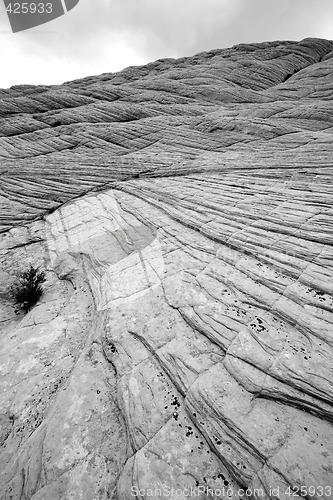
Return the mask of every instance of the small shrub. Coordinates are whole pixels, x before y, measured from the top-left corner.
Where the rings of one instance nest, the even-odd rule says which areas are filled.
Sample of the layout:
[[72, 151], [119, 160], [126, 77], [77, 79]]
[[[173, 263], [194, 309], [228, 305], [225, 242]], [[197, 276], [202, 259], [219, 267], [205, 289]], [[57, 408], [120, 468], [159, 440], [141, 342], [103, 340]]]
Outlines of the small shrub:
[[32, 266], [28, 270], [22, 273], [19, 277], [18, 282], [11, 287], [10, 293], [18, 309], [26, 313], [35, 305], [43, 294], [43, 290], [41, 284], [46, 281], [45, 273]]

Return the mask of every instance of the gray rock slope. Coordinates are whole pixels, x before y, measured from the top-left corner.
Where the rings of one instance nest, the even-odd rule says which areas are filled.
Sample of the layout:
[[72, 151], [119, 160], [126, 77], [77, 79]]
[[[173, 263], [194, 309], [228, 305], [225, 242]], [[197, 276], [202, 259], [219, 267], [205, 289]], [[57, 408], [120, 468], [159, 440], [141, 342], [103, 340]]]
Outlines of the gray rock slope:
[[[0, 273], [1, 411], [0, 498], [6, 500], [128, 499], [140, 494], [142, 498], [187, 498], [191, 490], [201, 498], [253, 498], [286, 500], [298, 495], [309, 499], [332, 498], [333, 482], [333, 314], [333, 181], [333, 41], [306, 39], [300, 42], [269, 42], [201, 53], [189, 58], [160, 60], [144, 66], [49, 87], [26, 85], [0, 91]], [[17, 273], [31, 264], [46, 269], [47, 280], [42, 301], [25, 316], [16, 316], [7, 292]]]

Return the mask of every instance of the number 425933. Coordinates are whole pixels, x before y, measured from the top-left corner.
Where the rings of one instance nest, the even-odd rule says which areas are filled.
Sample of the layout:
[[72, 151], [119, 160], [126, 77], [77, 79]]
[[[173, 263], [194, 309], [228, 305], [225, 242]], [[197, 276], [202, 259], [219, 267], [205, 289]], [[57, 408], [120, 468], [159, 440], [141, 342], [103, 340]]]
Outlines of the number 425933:
[[24, 2], [22, 3], [9, 3], [7, 7], [6, 6], [6, 11], [12, 14], [35, 14], [40, 13], [38, 14], [48, 13], [46, 14], [52, 13], [52, 3], [45, 3], [41, 2], [37, 3]]
[[300, 486], [302, 487], [295, 486], [291, 487], [289, 486], [285, 492], [285, 496], [286, 495], [290, 497], [295, 496], [302, 496], [306, 497], [310, 496], [310, 497], [314, 496], [319, 497], [330, 497], [331, 495], [332, 490], [331, 486]]

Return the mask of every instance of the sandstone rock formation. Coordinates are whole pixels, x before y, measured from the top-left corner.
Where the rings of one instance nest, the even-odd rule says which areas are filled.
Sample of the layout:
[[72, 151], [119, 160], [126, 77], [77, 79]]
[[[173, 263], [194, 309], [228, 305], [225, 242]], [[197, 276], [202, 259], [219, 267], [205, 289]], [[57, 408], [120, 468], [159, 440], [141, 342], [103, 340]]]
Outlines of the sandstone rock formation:
[[[2, 500], [38, 500], [103, 499], [158, 498], [158, 488], [165, 498], [185, 499], [191, 491], [206, 499], [213, 489], [213, 498], [252, 498], [288, 500], [294, 495], [316, 499], [333, 497], [333, 314], [333, 184], [333, 41], [306, 39], [300, 42], [270, 42], [216, 50], [177, 60], [167, 59], [117, 73], [85, 78], [58, 86], [22, 86], [0, 91], [0, 253], [1, 429], [0, 488]], [[17, 273], [32, 264], [46, 270], [47, 278], [43, 299], [26, 316], [17, 316], [7, 292]]]

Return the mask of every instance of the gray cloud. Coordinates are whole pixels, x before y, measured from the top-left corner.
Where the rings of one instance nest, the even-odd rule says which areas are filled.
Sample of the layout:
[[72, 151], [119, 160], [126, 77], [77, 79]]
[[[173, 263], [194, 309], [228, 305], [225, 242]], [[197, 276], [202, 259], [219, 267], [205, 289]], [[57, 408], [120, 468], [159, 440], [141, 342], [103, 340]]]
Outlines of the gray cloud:
[[321, 22], [326, 16], [333, 13], [333, 6], [331, 0], [321, 0], [319, 9], [313, 0], [218, 0], [168, 0], [164, 1], [148, 0], [122, 0], [109, 3], [109, 25], [114, 30], [128, 30], [133, 37], [143, 36], [144, 44], [140, 47], [149, 57], [155, 57], [160, 53], [182, 55], [220, 47], [227, 47], [240, 42], [261, 41], [272, 39], [297, 39], [310, 35], [315, 35], [319, 30]]

